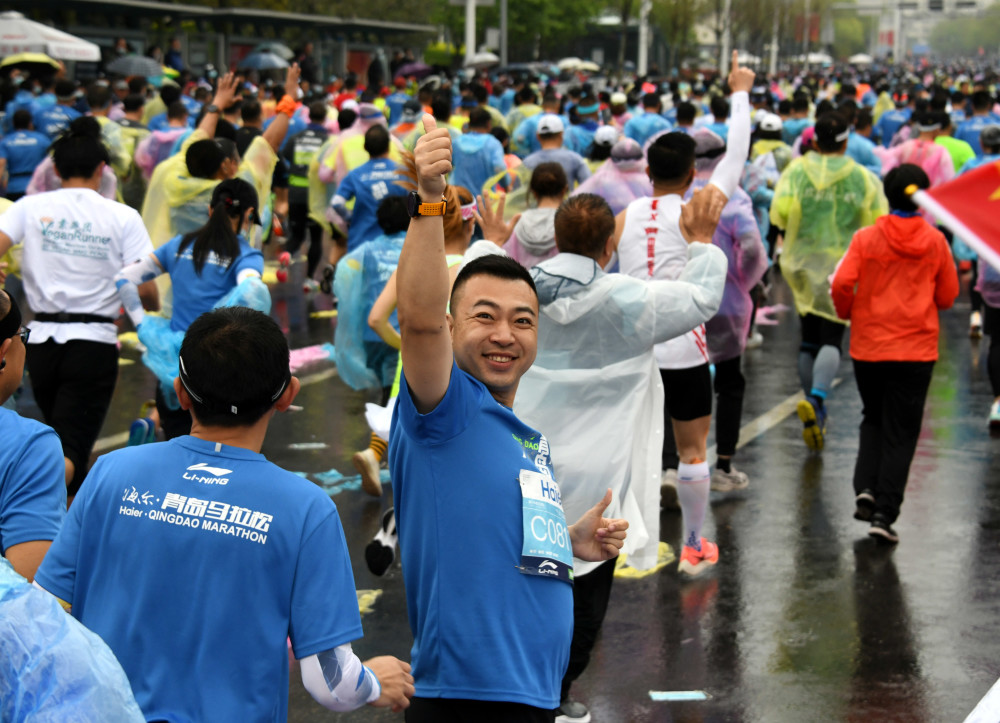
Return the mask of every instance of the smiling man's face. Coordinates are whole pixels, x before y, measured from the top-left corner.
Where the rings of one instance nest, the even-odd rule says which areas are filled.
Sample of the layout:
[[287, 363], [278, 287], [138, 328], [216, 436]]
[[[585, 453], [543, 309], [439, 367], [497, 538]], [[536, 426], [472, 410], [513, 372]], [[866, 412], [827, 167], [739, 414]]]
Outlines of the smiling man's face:
[[533, 363], [537, 348], [538, 300], [531, 287], [525, 281], [504, 279], [484, 274], [479, 274], [468, 278], [453, 300], [450, 316], [454, 356], [458, 367], [483, 383], [499, 403], [511, 407], [521, 377]]

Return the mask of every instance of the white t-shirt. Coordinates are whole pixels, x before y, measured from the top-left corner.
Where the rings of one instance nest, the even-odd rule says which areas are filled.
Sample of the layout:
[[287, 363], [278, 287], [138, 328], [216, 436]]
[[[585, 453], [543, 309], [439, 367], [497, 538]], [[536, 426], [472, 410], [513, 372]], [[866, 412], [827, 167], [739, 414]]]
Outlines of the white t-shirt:
[[[680, 218], [683, 201], [681, 195], [671, 194], [663, 196], [639, 198], [630, 203], [626, 211], [625, 223], [617, 250], [621, 273], [641, 280], [677, 280], [689, 261], [689, 245], [680, 232]], [[654, 351], [660, 369], [686, 369], [708, 363], [708, 357], [704, 325], [700, 325], [690, 332], [656, 345]]]
[[[114, 275], [122, 268], [152, 253], [153, 249], [149, 236], [137, 211], [123, 204], [107, 199], [90, 189], [72, 188], [23, 197], [0, 217], [0, 231], [23, 246], [22, 272], [28, 304], [34, 313], [55, 313], [92, 314], [116, 319], [121, 305], [114, 282]], [[30, 343], [40, 343], [51, 339], [58, 343], [74, 340], [87, 340], [114, 344], [117, 340], [116, 327], [110, 323], [65, 323], [32, 321]]]

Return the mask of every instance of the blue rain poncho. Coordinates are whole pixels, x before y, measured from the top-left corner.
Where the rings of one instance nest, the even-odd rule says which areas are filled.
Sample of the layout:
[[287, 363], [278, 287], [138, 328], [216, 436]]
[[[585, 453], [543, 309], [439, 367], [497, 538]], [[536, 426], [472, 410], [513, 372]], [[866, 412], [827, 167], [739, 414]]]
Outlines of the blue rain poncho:
[[0, 556], [0, 719], [6, 723], [65, 723], [69, 721], [100, 721], [104, 723], [142, 723], [145, 719], [134, 699], [128, 679], [114, 655], [105, 643], [62, 609], [55, 597], [34, 587], [14, 571], [9, 563]]

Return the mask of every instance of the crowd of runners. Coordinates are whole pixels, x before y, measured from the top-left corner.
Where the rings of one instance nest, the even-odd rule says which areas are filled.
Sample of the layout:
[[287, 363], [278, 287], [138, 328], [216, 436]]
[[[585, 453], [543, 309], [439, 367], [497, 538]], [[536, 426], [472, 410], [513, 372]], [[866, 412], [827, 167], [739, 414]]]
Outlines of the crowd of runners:
[[[1000, 159], [997, 74], [979, 65], [840, 68], [766, 78], [733, 62], [729, 76], [662, 82], [642, 77], [604, 91], [581, 76], [561, 93], [545, 77], [395, 76], [388, 87], [365, 87], [353, 74], [323, 86], [307, 49], [279, 83], [227, 73], [207, 80], [183, 71], [154, 90], [145, 76], [76, 82], [62, 74], [9, 73], [0, 87], [5, 105], [0, 142], [0, 283], [0, 518], [1, 584], [27, 627], [23, 670], [47, 655], [55, 674], [21, 674], [0, 716], [61, 705], [103, 720], [285, 720], [290, 647], [310, 695], [333, 711], [371, 704], [404, 710], [409, 721], [590, 721], [570, 687], [586, 667], [607, 610], [619, 550], [640, 571], [658, 563], [660, 509], [680, 510], [683, 530], [676, 570], [685, 580], [711, 574], [724, 550], [702, 534], [710, 493], [740, 495], [754, 484], [736, 463], [745, 389], [742, 355], [764, 341], [754, 322], [778, 283], [788, 286], [802, 330], [797, 355], [803, 454], [822, 454], [847, 330], [850, 356], [863, 407], [852, 493], [867, 535], [892, 545], [939, 346], [939, 313], [951, 308], [967, 275], [971, 337], [990, 336], [988, 371], [996, 401], [982, 415], [1000, 427], [1000, 273], [914, 203], [913, 194]], [[303, 293], [337, 308], [335, 351], [339, 378], [370, 395], [368, 444], [352, 456], [366, 494], [381, 496], [387, 466], [393, 497], [364, 556], [376, 576], [401, 562], [414, 645], [409, 663], [387, 655], [361, 662], [350, 645], [363, 634], [343, 525], [327, 493], [261, 456], [268, 425], [299, 393], [286, 338], [270, 316], [270, 289], [303, 264]], [[136, 330], [155, 396], [130, 427], [128, 448], [91, 459], [118, 377], [119, 333]], [[44, 424], [16, 413], [27, 384]]]

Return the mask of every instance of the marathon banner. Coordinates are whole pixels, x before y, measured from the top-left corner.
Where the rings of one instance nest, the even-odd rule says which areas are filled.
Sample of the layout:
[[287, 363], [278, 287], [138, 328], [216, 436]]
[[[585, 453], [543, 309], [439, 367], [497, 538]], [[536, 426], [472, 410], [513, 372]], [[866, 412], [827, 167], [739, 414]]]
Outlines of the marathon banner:
[[948, 182], [927, 190], [914, 192], [911, 197], [915, 203], [932, 214], [943, 225], [951, 230], [995, 269], [1000, 270], [1000, 226], [996, 223], [1000, 215], [1000, 162], [994, 162], [963, 174]]

